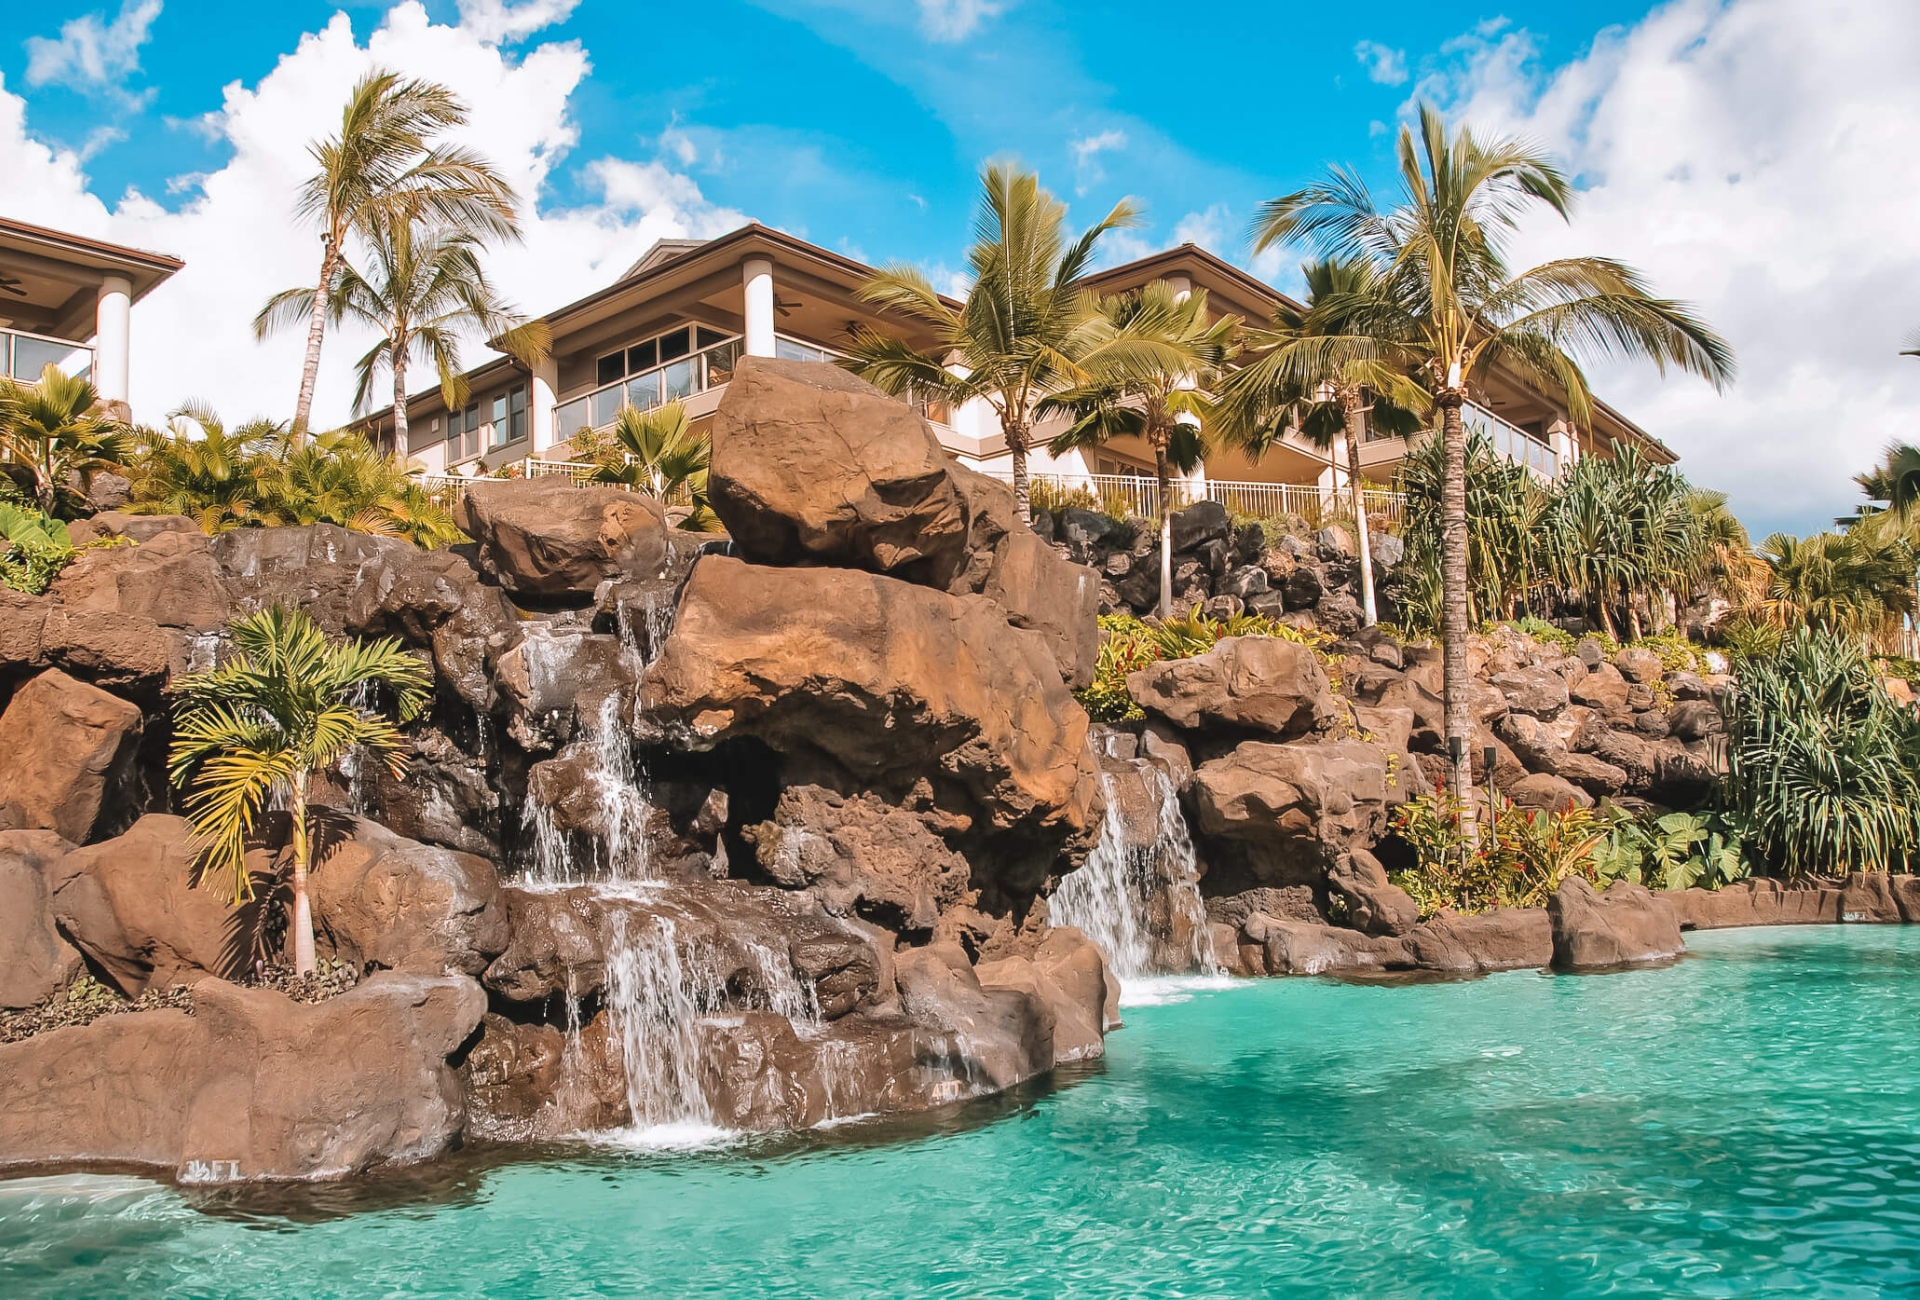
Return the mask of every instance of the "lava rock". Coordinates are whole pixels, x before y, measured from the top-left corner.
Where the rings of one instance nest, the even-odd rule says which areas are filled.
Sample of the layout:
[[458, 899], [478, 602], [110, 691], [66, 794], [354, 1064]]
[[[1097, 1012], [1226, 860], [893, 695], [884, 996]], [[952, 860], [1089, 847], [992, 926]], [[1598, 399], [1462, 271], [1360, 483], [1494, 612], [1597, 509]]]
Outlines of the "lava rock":
[[134, 817], [141, 802], [137, 761], [143, 726], [141, 710], [135, 705], [53, 668], [41, 673], [16, 692], [0, 718], [0, 753], [7, 754], [9, 778], [0, 796], [0, 827], [11, 829], [48, 829], [77, 844], [118, 832]]
[[1548, 902], [1547, 912], [1552, 925], [1554, 968], [1568, 972], [1669, 962], [1685, 951], [1674, 907], [1641, 886], [1618, 880], [1602, 895], [1583, 877], [1571, 876], [1562, 882]]
[[48, 869], [76, 847], [50, 830], [0, 831], [0, 1010], [17, 1010], [41, 1004], [70, 983], [82, 968], [82, 956], [57, 930], [50, 906], [50, 891], [46, 877]]
[[1142, 708], [1186, 730], [1223, 729], [1295, 737], [1329, 725], [1338, 713], [1325, 671], [1309, 647], [1277, 637], [1225, 637], [1206, 653], [1182, 660], [1162, 660], [1128, 676], [1128, 695]]

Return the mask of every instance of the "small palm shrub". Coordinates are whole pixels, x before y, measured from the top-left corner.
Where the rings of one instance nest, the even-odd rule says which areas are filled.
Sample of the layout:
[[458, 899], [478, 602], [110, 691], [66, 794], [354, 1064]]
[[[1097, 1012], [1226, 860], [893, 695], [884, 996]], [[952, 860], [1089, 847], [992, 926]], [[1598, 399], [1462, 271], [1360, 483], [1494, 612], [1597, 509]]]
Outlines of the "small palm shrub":
[[405, 775], [401, 735], [390, 720], [363, 702], [370, 685], [391, 695], [400, 723], [418, 717], [429, 700], [433, 671], [393, 639], [333, 641], [306, 613], [277, 605], [231, 624], [232, 652], [214, 670], [187, 675], [177, 683], [170, 773], [175, 785], [188, 791], [185, 807], [203, 853], [204, 878], [228, 880], [235, 903], [253, 896], [245, 860], [247, 842], [269, 799], [280, 801], [291, 815], [292, 905], [289, 932], [296, 972], [306, 975], [316, 967], [307, 882], [311, 858], [308, 791], [313, 774], [332, 766], [355, 747], [385, 759], [395, 776]]
[[1115, 723], [1140, 719], [1144, 714], [1127, 693], [1126, 677], [1157, 661], [1185, 659], [1205, 653], [1225, 637], [1270, 636], [1321, 649], [1330, 638], [1317, 632], [1305, 632], [1261, 615], [1241, 614], [1225, 620], [1209, 618], [1196, 609], [1184, 616], [1146, 623], [1128, 614], [1104, 615], [1098, 620], [1103, 634], [1092, 683], [1075, 694], [1094, 721]]
[[1774, 873], [1789, 876], [1907, 868], [1920, 848], [1920, 723], [1888, 694], [1861, 639], [1804, 627], [1783, 635], [1774, 655], [1738, 661], [1728, 731], [1727, 803], [1748, 830], [1753, 855]]
[[679, 525], [688, 531], [721, 531], [721, 525], [709, 506], [708, 488], [711, 453], [711, 436], [693, 433], [683, 404], [675, 401], [644, 411], [631, 407], [623, 408], [614, 426], [606, 432], [585, 431], [575, 439], [576, 455], [594, 465], [589, 481], [621, 485], [654, 497], [664, 505], [690, 505], [693, 509]]

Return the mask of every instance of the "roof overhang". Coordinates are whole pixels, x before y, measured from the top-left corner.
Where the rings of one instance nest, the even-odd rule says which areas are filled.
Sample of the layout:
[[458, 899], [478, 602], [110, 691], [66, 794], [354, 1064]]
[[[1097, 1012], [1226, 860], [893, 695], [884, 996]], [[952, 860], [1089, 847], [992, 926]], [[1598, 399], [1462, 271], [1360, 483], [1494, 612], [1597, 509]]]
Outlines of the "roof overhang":
[[133, 302], [141, 299], [183, 267], [183, 261], [170, 255], [123, 246], [0, 217], [0, 270], [21, 281], [20, 294], [0, 294], [0, 314], [15, 320], [19, 329], [79, 341], [93, 335], [100, 282], [113, 276], [127, 280]]

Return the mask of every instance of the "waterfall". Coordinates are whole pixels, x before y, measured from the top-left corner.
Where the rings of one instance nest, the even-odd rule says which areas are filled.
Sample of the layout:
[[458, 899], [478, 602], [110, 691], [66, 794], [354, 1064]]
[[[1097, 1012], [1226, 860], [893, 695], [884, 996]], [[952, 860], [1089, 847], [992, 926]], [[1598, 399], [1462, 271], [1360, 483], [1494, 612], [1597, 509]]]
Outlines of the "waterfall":
[[593, 877], [627, 883], [653, 879], [644, 831], [651, 809], [644, 777], [633, 759], [629, 738], [620, 716], [618, 696], [610, 693], [602, 700], [593, 721], [582, 724], [582, 740], [587, 743], [588, 763], [582, 780], [600, 809], [591, 861], [577, 864], [570, 835], [559, 826], [552, 807], [535, 804], [530, 809], [531, 864], [523, 879], [532, 886], [555, 886], [583, 883]]
[[611, 916], [611, 940], [607, 953], [607, 1007], [619, 1040], [631, 1119], [636, 1130], [664, 1129], [692, 1134], [713, 1129], [712, 1114], [701, 1083], [699, 1018], [718, 1005], [724, 992], [708, 973], [686, 967], [676, 944], [674, 924], [665, 917], [652, 917], [634, 933], [624, 912], [616, 911]]
[[1156, 974], [1212, 973], [1217, 969], [1205, 909], [1198, 888], [1198, 869], [1192, 841], [1172, 782], [1158, 766], [1141, 762], [1136, 765], [1156, 803], [1156, 839], [1145, 845], [1131, 843], [1114, 778], [1102, 767], [1100, 778], [1107, 802], [1100, 838], [1082, 867], [1064, 877], [1050, 901], [1053, 922], [1078, 928], [1103, 949], [1115, 973], [1124, 980]]

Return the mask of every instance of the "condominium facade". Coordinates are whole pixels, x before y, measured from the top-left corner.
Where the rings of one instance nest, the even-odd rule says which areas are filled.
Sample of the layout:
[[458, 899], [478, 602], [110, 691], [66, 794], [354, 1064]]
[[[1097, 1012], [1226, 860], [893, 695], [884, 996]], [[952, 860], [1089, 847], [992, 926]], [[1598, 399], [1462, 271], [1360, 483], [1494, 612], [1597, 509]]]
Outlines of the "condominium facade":
[[169, 255], [127, 247], [0, 217], [0, 375], [33, 383], [50, 363], [68, 374], [89, 378], [104, 405], [124, 420], [128, 417], [132, 306], [181, 269], [184, 262]]
[[[622, 408], [682, 400], [696, 427], [710, 418], [741, 355], [832, 361], [862, 329], [878, 330], [924, 349], [936, 343], [925, 324], [864, 303], [858, 292], [873, 268], [780, 231], [754, 224], [707, 241], [660, 240], [611, 285], [543, 316], [552, 336], [551, 359], [532, 368], [503, 356], [466, 374], [470, 396], [458, 409], [449, 409], [437, 387], [409, 398], [407, 457], [428, 474], [484, 474], [518, 461], [565, 461], [575, 432], [611, 425]], [[1597, 404], [1591, 429], [1576, 429], [1563, 407], [1516, 377], [1497, 372], [1484, 384], [1483, 402], [1468, 410], [1468, 423], [1485, 428], [1501, 451], [1547, 479], [1584, 454], [1608, 454], [1615, 440], [1635, 444], [1659, 463], [1676, 459], [1668, 448], [1604, 404]], [[1290, 300], [1269, 285], [1190, 243], [1091, 276], [1089, 287], [1112, 294], [1164, 279], [1178, 292], [1205, 289], [1210, 311], [1260, 323]], [[1195, 493], [1212, 481], [1335, 489], [1345, 483], [1345, 462], [1291, 433], [1257, 461], [1233, 450], [1215, 450], [1185, 487]], [[918, 402], [945, 448], [962, 463], [993, 475], [1010, 473], [1010, 456], [992, 408], [978, 399], [954, 409], [937, 402]], [[1054, 457], [1038, 446], [1028, 460], [1033, 473], [1090, 482], [1151, 475], [1154, 457], [1143, 441], [1133, 438]], [[1382, 437], [1362, 448], [1362, 474], [1384, 487], [1410, 447], [1406, 440]], [[378, 412], [367, 421], [376, 436], [391, 439], [391, 412]], [[1035, 437], [1042, 443], [1058, 429], [1042, 424]]]

